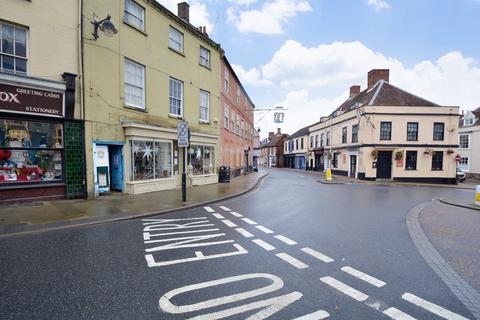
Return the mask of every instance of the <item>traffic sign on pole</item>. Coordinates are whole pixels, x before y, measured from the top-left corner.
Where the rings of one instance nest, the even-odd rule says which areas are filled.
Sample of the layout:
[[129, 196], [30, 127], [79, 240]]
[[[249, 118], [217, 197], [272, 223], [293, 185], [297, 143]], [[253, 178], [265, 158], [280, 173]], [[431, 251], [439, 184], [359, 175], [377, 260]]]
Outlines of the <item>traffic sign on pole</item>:
[[189, 136], [188, 123], [186, 122], [179, 122], [178, 125], [178, 147], [182, 147], [187, 148], [189, 145]]

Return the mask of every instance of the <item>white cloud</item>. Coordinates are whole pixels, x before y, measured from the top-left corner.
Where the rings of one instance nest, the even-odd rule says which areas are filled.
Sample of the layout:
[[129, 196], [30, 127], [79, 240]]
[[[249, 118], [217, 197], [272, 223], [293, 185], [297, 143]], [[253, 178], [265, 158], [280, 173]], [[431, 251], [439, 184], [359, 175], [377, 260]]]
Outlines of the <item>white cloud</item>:
[[243, 67], [244, 66], [232, 64], [232, 67], [239, 78], [242, 79], [242, 83], [248, 84], [257, 87], [267, 87], [272, 85], [272, 82], [269, 80], [261, 77], [261, 73], [260, 72], [257, 68], [252, 68], [248, 70]]
[[298, 13], [311, 11], [312, 9], [308, 1], [304, 0], [271, 0], [264, 2], [260, 9], [243, 10], [238, 6], [232, 6], [227, 9], [227, 13], [228, 21], [236, 27], [238, 31], [244, 33], [251, 32], [271, 35], [284, 33], [283, 25], [296, 16]]
[[367, 3], [367, 4], [371, 6], [377, 11], [383, 10], [385, 9], [389, 9], [390, 7], [390, 5], [384, 0], [368, 0]]
[[239, 5], [243, 5], [248, 6], [256, 2], [258, 0], [229, 0], [230, 3], [233, 3]]
[[[191, 0], [187, 1], [190, 5], [190, 14], [189, 12], [190, 19], [190, 23], [195, 26], [205, 26], [207, 30], [207, 33], [212, 31], [213, 27], [207, 6], [199, 0]], [[157, 0], [157, 1], [175, 14], [177, 14], [177, 5], [181, 0]]]

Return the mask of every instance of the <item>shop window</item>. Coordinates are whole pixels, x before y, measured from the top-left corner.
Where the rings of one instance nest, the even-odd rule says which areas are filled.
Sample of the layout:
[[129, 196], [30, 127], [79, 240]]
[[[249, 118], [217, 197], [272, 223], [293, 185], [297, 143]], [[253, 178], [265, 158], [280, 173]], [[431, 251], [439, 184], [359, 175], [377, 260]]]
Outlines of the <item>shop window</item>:
[[57, 181], [63, 181], [63, 125], [58, 123], [27, 121], [0, 119], [0, 184]]
[[437, 151], [433, 153], [432, 158], [432, 171], [439, 171], [443, 170], [443, 152], [441, 151]]
[[214, 146], [198, 145], [191, 145], [188, 151], [188, 163], [189, 173], [196, 175], [200, 175], [211, 174], [215, 173], [214, 150]]
[[338, 153], [334, 153], [333, 156], [332, 164], [333, 168], [338, 168]]
[[171, 177], [172, 173], [172, 147], [171, 143], [167, 142], [154, 141], [130, 140], [131, 162], [132, 167], [130, 177], [130, 181], [138, 181], [158, 179]]
[[27, 29], [1, 22], [0, 23], [0, 71], [20, 74], [27, 75]]

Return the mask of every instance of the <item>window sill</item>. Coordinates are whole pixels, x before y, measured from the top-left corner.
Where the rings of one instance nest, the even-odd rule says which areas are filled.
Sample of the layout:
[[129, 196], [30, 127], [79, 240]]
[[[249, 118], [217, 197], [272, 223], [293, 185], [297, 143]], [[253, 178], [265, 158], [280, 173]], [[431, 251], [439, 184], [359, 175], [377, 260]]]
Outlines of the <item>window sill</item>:
[[171, 48], [170, 46], [167, 48], [173, 52], [185, 58], [186, 57], [184, 53], [177, 50], [173, 48]]
[[211, 66], [206, 66], [200, 63], [199, 62], [199, 66], [200, 66], [210, 71], [212, 71]]
[[126, 184], [134, 185], [137, 184], [148, 183], [152, 183], [164, 181], [175, 180], [176, 178], [176, 176], [172, 175], [167, 177], [162, 178], [150, 179], [146, 180], [130, 181], [126, 181]]
[[209, 122], [211, 121], [205, 121], [201, 120], [200, 119], [199, 124], [208, 125], [212, 124]]
[[144, 36], [148, 36], [148, 35], [144, 30], [140, 29], [136, 26], [124, 20], [123, 19], [123, 23], [131, 28], [132, 28], [137, 31], [144, 35]]
[[124, 104], [124, 108], [131, 110], [140, 112], [144, 113], [148, 113], [147, 112], [146, 108], [143, 108], [139, 107], [126, 104]]
[[182, 120], [183, 118], [183, 116], [182, 115], [178, 115], [169, 113], [168, 116], [170, 118], [172, 118]]
[[405, 171], [417, 171], [417, 169], [409, 169], [405, 168]]

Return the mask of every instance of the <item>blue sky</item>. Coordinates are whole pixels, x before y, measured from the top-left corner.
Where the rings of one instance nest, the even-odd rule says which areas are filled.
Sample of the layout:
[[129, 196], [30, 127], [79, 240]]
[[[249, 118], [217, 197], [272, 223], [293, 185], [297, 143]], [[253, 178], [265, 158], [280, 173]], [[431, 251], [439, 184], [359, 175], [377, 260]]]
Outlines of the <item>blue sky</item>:
[[[252, 99], [258, 108], [280, 105], [288, 108], [282, 130], [289, 133], [318, 120], [319, 116], [327, 115], [346, 98], [349, 86], [358, 84], [365, 88], [366, 82], [366, 72], [373, 68], [390, 68], [390, 82], [406, 90], [443, 105], [457, 105], [464, 109], [474, 109], [480, 105], [480, 0], [190, 0], [191, 10], [191, 23], [198, 25], [206, 25], [211, 37], [221, 44]], [[256, 126], [262, 127], [262, 137], [274, 129], [273, 114], [258, 113]], [[157, 0], [176, 13], [176, 0]], [[263, 121], [257, 121], [263, 115]]]

